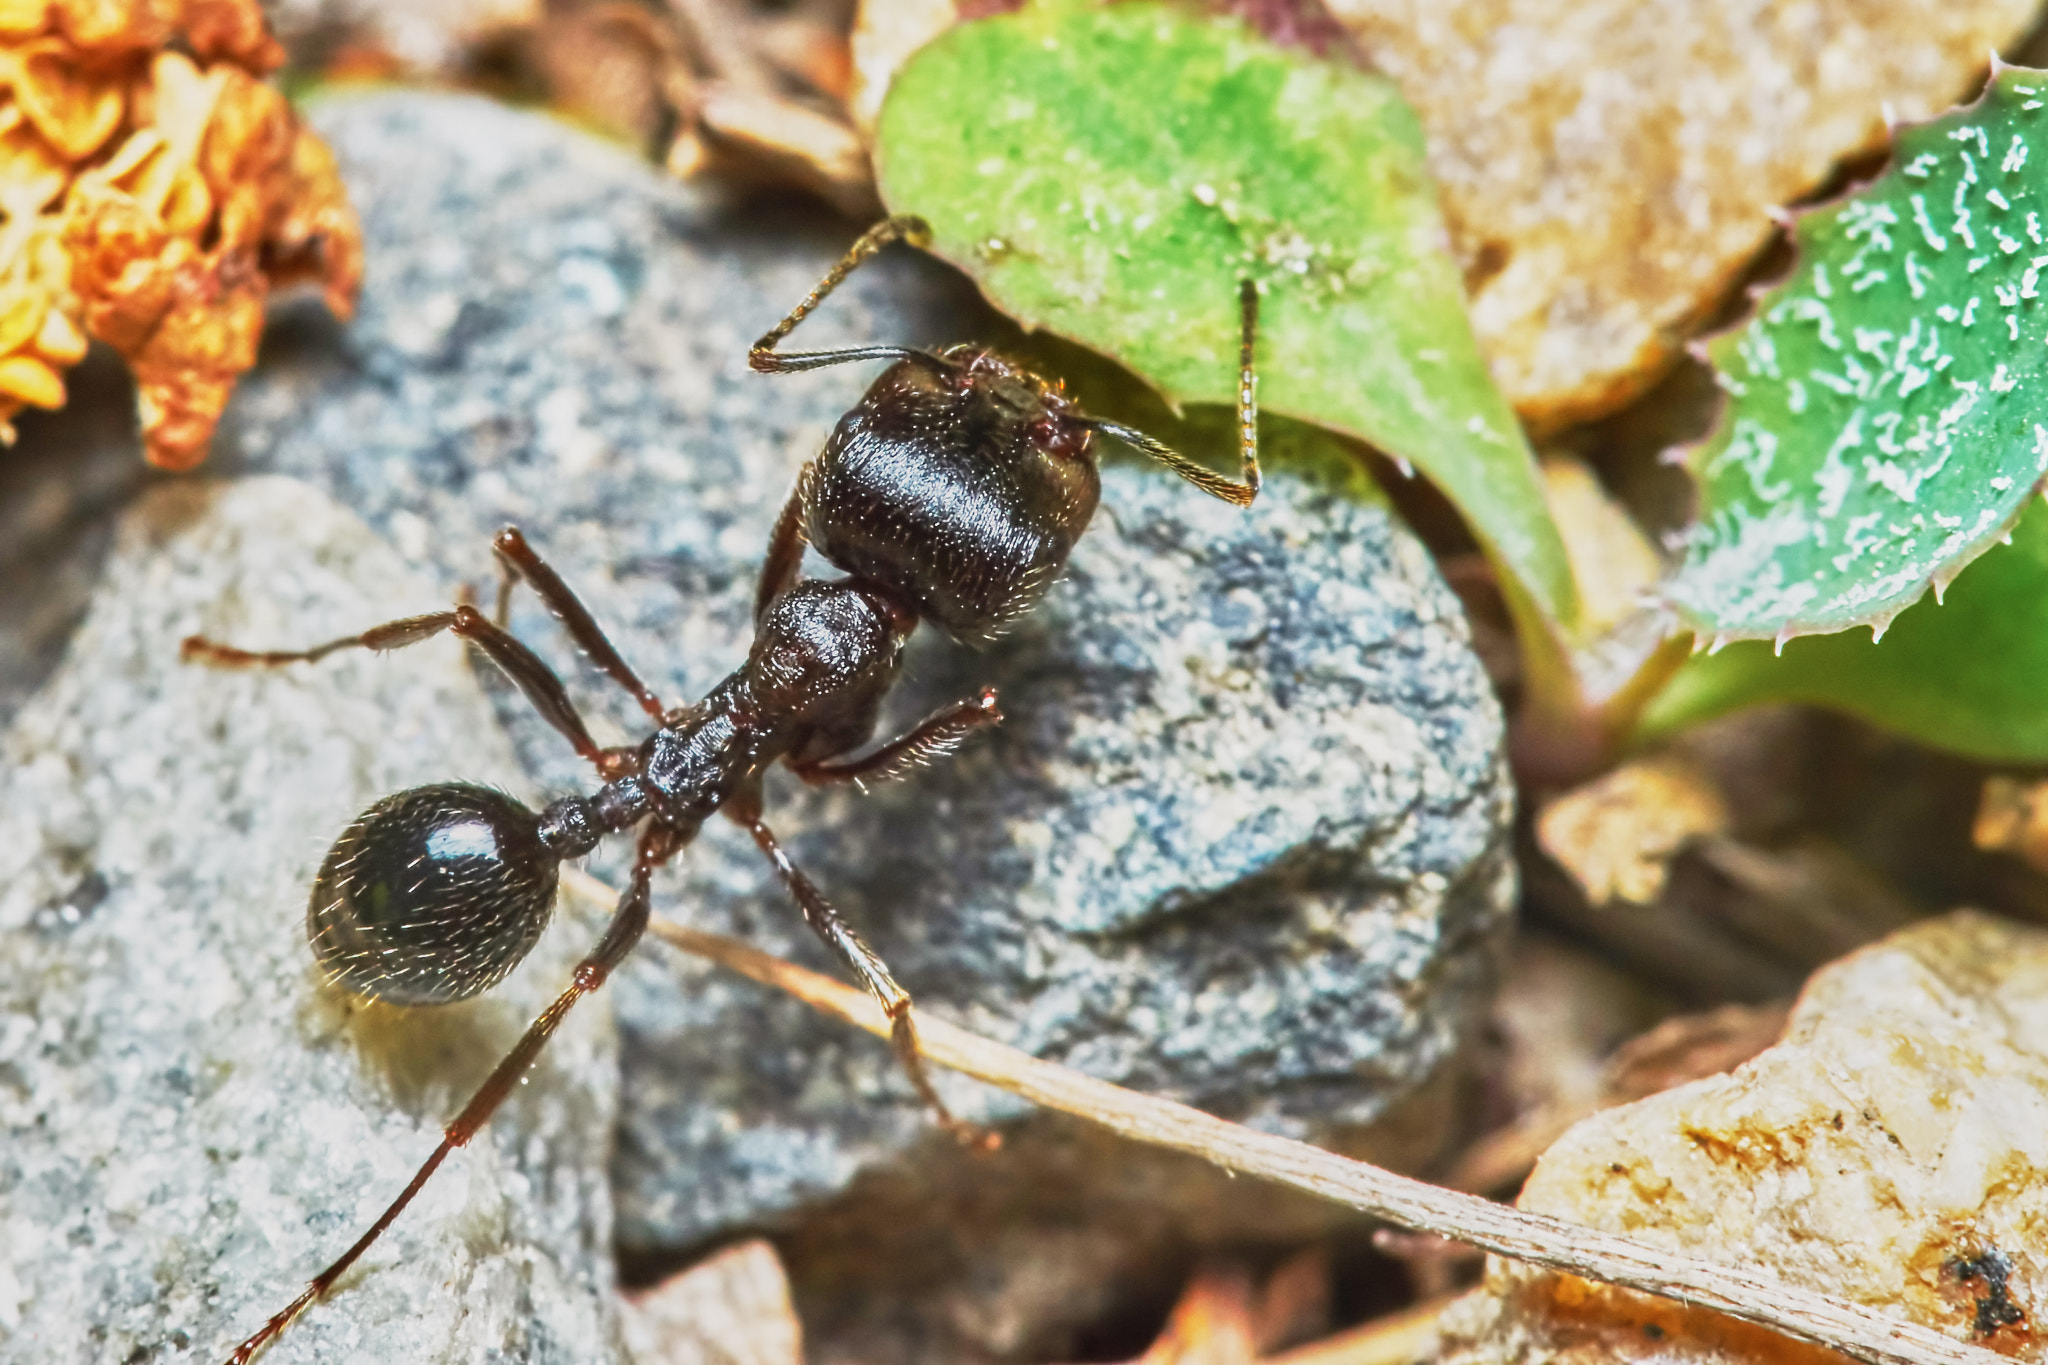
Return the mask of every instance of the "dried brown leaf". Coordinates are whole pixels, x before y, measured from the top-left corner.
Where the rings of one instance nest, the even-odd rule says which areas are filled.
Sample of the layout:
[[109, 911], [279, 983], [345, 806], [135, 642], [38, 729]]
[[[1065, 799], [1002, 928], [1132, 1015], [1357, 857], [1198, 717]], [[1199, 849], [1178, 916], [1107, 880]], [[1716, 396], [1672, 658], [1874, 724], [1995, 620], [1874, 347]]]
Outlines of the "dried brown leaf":
[[83, 357], [88, 333], [123, 353], [135, 374], [146, 453], [158, 465], [184, 469], [200, 461], [237, 377], [254, 364], [265, 298], [276, 285], [306, 280], [322, 285], [329, 305], [346, 316], [361, 278], [361, 243], [332, 158], [261, 76], [283, 58], [255, 0], [57, 0], [44, 11], [20, 10], [13, 18], [55, 30], [25, 41], [0, 41], [0, 372], [0, 439], [12, 438], [8, 422], [24, 405], [53, 406], [63, 402], [62, 370]]
[[1986, 778], [1972, 832], [1973, 844], [1982, 850], [2013, 853], [2037, 871], [2048, 872], [2048, 782], [2022, 781], [2005, 775]]
[[1910, 0], [1878, 6], [1859, 0], [1767, 0], [1738, 7], [1673, 0], [1331, 0], [1330, 8], [1418, 109], [1455, 248], [1465, 265], [1475, 329], [1509, 398], [1532, 424], [1549, 428], [1614, 409], [1650, 385], [1771, 237], [1765, 210], [1814, 192], [1838, 162], [1884, 145], [1886, 108], [1905, 118], [1927, 118], [1966, 94], [1983, 73], [1988, 50], [2011, 43], [2034, 23], [2038, 0]]
[[79, 161], [100, 150], [118, 127], [125, 113], [127, 73], [117, 68], [88, 67], [69, 43], [53, 37], [0, 50], [0, 80], [4, 80], [26, 119], [65, 160]]
[[605, 4], [587, 8], [557, 9], [546, 13], [525, 44], [555, 107], [642, 148], [649, 147], [670, 113], [664, 89], [666, 68], [677, 61], [675, 38], [661, 29], [659, 19], [642, 7], [622, 4]]
[[1665, 888], [1671, 858], [1691, 840], [1727, 830], [1731, 818], [1717, 787], [1680, 758], [1663, 756], [1633, 762], [1549, 802], [1536, 817], [1537, 840], [1545, 852], [1569, 873], [1595, 907], [1620, 900], [1643, 906], [1654, 902]]
[[869, 213], [877, 206], [866, 149], [851, 125], [796, 102], [725, 83], [706, 83], [699, 94], [696, 111], [703, 131], [712, 140], [747, 158], [758, 171], [810, 187], [849, 213]]

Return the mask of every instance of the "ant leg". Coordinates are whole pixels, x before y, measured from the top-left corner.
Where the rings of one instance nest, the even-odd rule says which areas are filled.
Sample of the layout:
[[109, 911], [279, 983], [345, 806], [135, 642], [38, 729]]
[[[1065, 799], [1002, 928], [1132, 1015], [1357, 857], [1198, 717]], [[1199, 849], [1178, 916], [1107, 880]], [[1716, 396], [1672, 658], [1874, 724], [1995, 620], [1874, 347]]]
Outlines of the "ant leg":
[[1237, 416], [1241, 464], [1241, 483], [1230, 480], [1181, 455], [1143, 432], [1107, 420], [1084, 419], [1087, 426], [1122, 441], [1163, 464], [1203, 491], [1242, 508], [1252, 504], [1262, 485], [1257, 442], [1256, 377], [1254, 359], [1258, 309], [1258, 291], [1255, 282], [1245, 278], [1240, 284], [1241, 334]]
[[528, 544], [517, 527], [507, 527], [493, 539], [493, 548], [507, 577], [501, 581], [498, 624], [504, 625], [512, 574], [529, 585], [589, 659], [636, 700], [658, 726], [664, 723], [666, 709], [618, 652], [587, 609], [549, 565]]
[[892, 1023], [891, 1040], [895, 1054], [921, 1100], [933, 1111], [941, 1125], [964, 1141], [984, 1142], [978, 1130], [954, 1118], [932, 1085], [917, 1037], [910, 995], [894, 979], [886, 965], [811, 882], [791, 861], [762, 820], [759, 782], [730, 798], [724, 809], [729, 818], [746, 828], [798, 903], [810, 928], [844, 961], [863, 986], [877, 999]]
[[750, 367], [760, 373], [791, 372], [869, 359], [899, 359], [919, 356], [924, 353], [901, 347], [871, 346], [819, 352], [777, 353], [774, 348], [853, 271], [888, 245], [901, 240], [920, 247], [930, 243], [930, 227], [921, 218], [907, 215], [886, 219], [864, 233], [816, 287], [787, 316], [753, 345], [748, 357]]
[[814, 464], [808, 461], [799, 472], [795, 485], [771, 533], [768, 551], [757, 587], [754, 609], [754, 619], [757, 625], [773, 601], [796, 582], [806, 543], [803, 525], [803, 517], [814, 473]]
[[477, 646], [509, 677], [539, 714], [572, 744], [577, 754], [593, 764], [607, 778], [619, 775], [630, 757], [597, 747], [561, 682], [536, 654], [469, 604], [450, 611], [427, 614], [385, 623], [353, 636], [342, 637], [303, 651], [248, 651], [195, 635], [186, 637], [181, 645], [181, 659], [222, 668], [273, 667], [296, 662], [315, 662], [332, 653], [351, 647], [380, 652], [401, 649], [449, 631]]
[[682, 841], [666, 828], [655, 826], [642, 835], [631, 882], [598, 946], [576, 966], [572, 982], [541, 1014], [446, 1129], [441, 1142], [394, 1201], [355, 1244], [311, 1281], [308, 1288], [234, 1351], [227, 1365], [244, 1365], [330, 1289], [396, 1219], [454, 1149], [467, 1146], [533, 1064], [543, 1047], [576, 1001], [598, 989], [640, 938], [649, 920], [651, 871], [672, 856]]
[[931, 714], [903, 735], [858, 758], [790, 765], [795, 773], [810, 785], [827, 785], [841, 782], [886, 781], [953, 752], [978, 726], [1001, 722], [995, 690], [989, 687], [973, 700], [960, 702]]
[[[502, 629], [508, 629], [510, 624], [510, 608], [513, 591], [518, 581], [518, 576], [515, 570], [501, 559], [499, 563], [499, 579], [492, 619], [493, 623]], [[469, 600], [465, 597], [458, 600]]]

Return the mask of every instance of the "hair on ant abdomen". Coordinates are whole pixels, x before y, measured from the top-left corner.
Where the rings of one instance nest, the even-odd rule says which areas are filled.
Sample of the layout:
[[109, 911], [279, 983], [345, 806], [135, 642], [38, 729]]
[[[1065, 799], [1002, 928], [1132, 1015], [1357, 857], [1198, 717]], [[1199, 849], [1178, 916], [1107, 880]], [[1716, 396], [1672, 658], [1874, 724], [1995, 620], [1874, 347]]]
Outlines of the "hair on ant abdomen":
[[[948, 1129], [973, 1138], [936, 1095], [919, 1049], [911, 999], [882, 960], [794, 863], [764, 820], [762, 777], [778, 761], [812, 786], [889, 780], [953, 751], [978, 728], [1001, 720], [993, 687], [932, 713], [900, 735], [873, 745], [880, 710], [899, 673], [904, 645], [922, 620], [970, 642], [991, 639], [1030, 610], [1060, 573], [1100, 501], [1094, 438], [1122, 440], [1216, 497], [1247, 507], [1259, 491], [1253, 358], [1258, 291], [1243, 281], [1239, 398], [1241, 479], [1226, 479], [1132, 428], [1084, 414], [1060, 386], [978, 345], [922, 350], [885, 345], [786, 354], [775, 347], [853, 270], [893, 241], [927, 242], [924, 223], [894, 217], [866, 233], [807, 297], [749, 351], [751, 368], [770, 374], [875, 359], [892, 361], [805, 467], [772, 530], [755, 600], [753, 644], [741, 665], [696, 705], [672, 709], [647, 688], [576, 596], [514, 527], [492, 543], [504, 579], [495, 618], [470, 605], [382, 624], [306, 650], [250, 651], [190, 636], [182, 656], [219, 667], [280, 666], [355, 648], [391, 651], [449, 632], [479, 648], [595, 771], [600, 786], [533, 811], [500, 792], [455, 782], [417, 788], [377, 801], [343, 831], [316, 878], [307, 910], [308, 934], [322, 972], [344, 990], [400, 1005], [446, 1004], [490, 989], [534, 947], [552, 911], [560, 863], [589, 853], [606, 837], [632, 832], [637, 849], [627, 887], [599, 943], [448, 1127], [438, 1147], [370, 1229], [229, 1357], [244, 1365], [335, 1284], [389, 1226], [452, 1151], [467, 1144], [498, 1108], [577, 1000], [599, 988], [640, 939], [650, 916], [652, 875], [719, 813], [746, 828], [818, 935], [889, 1014], [895, 1055], [921, 1099]], [[638, 745], [598, 747], [557, 675], [504, 627], [510, 589], [521, 581], [533, 590], [595, 666], [636, 700], [654, 727]], [[807, 545], [846, 576], [823, 581], [800, 574]]]

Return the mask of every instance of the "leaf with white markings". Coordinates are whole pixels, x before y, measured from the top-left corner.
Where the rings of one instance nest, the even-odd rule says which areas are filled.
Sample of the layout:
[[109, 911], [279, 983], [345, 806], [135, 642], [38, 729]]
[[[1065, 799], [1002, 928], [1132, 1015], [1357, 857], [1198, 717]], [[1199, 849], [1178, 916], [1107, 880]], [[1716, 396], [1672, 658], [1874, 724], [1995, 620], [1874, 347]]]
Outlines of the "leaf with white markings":
[[2035, 501], [2014, 527], [2012, 546], [1996, 546], [1969, 567], [1940, 604], [1926, 598], [1902, 614], [1880, 642], [1859, 630], [1791, 641], [1778, 657], [1766, 641], [1737, 642], [1723, 651], [1691, 659], [1642, 716], [1637, 739], [1649, 740], [1743, 706], [1787, 700], [1815, 704], [1857, 715], [1936, 747], [1995, 762], [2048, 763], [2048, 540], [2048, 505]]
[[1802, 216], [1796, 224], [1797, 265], [1785, 281], [1761, 296], [1753, 321], [1709, 345], [1729, 398], [1715, 432], [1690, 458], [1701, 489], [1701, 516], [1667, 594], [1688, 625], [1708, 637], [1792, 637], [1867, 625], [1878, 631], [1931, 585], [1942, 586], [2006, 532], [2048, 466], [2048, 145], [2048, 73], [2008, 67], [1997, 75], [1979, 103], [1900, 133], [1891, 169], [1848, 200]]

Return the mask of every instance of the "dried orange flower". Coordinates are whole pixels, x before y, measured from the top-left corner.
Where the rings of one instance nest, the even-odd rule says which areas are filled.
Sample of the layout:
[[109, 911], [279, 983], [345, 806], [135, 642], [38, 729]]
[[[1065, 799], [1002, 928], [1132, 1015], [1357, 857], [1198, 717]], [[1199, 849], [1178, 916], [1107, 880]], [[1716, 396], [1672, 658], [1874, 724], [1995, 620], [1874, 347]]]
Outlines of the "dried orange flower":
[[0, 0], [0, 425], [0, 439], [12, 439], [11, 419], [25, 406], [57, 407], [65, 400], [62, 371], [82, 358], [90, 334], [124, 354], [135, 374], [146, 452], [154, 464], [187, 469], [201, 460], [236, 378], [254, 364], [266, 296], [273, 287], [307, 280], [321, 285], [330, 308], [349, 314], [362, 273], [360, 235], [330, 154], [261, 78], [283, 59], [255, 0]]

